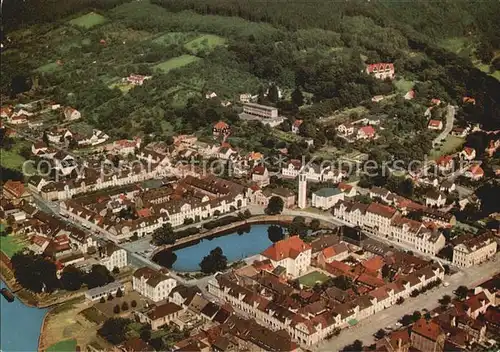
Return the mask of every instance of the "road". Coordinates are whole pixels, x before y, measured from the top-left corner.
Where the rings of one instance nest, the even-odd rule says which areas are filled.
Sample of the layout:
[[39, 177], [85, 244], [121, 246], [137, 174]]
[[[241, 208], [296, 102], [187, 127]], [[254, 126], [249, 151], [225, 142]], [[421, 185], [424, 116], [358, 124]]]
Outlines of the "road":
[[445, 139], [451, 131], [453, 127], [454, 120], [456, 112], [456, 108], [452, 105], [448, 105], [447, 107], [447, 111], [445, 129], [434, 139], [432, 143], [433, 147], [437, 145], [441, 142], [441, 140]]
[[458, 286], [463, 285], [469, 287], [473, 287], [487, 280], [500, 271], [498, 264], [498, 260], [500, 260], [500, 253], [497, 253], [495, 262], [491, 261], [487, 262], [480, 266], [471, 267], [458, 272], [450, 277], [445, 277], [445, 281], [449, 283], [448, 287], [441, 286], [418, 296], [414, 298], [408, 297], [403, 304], [393, 306], [368, 318], [363, 320], [356, 326], [352, 328], [342, 330], [339, 336], [333, 338], [329, 341], [324, 341], [313, 348], [316, 351], [336, 351], [358, 339], [362, 341], [366, 345], [371, 345], [374, 341], [373, 335], [380, 329], [394, 324], [405, 314], [410, 314], [417, 310], [421, 310], [425, 309], [432, 310], [438, 306], [438, 299], [447, 294], [453, 297], [453, 292]]

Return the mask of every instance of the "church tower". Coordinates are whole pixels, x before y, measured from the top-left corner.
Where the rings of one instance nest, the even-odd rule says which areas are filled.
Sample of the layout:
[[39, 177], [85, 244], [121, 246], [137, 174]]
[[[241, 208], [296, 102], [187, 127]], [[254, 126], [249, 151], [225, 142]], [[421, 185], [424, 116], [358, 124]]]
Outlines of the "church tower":
[[301, 173], [299, 174], [298, 193], [298, 207], [302, 209], [307, 207], [307, 177], [305, 173]]

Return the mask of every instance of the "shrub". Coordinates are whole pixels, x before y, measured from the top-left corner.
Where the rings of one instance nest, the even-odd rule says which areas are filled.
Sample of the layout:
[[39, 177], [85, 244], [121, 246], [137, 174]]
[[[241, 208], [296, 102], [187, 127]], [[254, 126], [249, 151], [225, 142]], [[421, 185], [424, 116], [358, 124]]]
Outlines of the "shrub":
[[127, 302], [123, 302], [121, 306], [121, 308], [123, 311], [127, 311], [129, 308], [128, 304]]
[[113, 311], [115, 314], [119, 314], [120, 312], [120, 308], [118, 304], [114, 306]]
[[131, 303], [131, 307], [134, 308], [137, 306], [137, 302], [134, 300], [132, 300]]
[[101, 303], [105, 303], [106, 301], [107, 300], [103, 297], [101, 297], [100, 302]]
[[110, 293], [107, 298], [108, 301], [110, 301], [114, 299], [113, 295]]
[[123, 297], [123, 293], [120, 288], [119, 288], [116, 293], [116, 297], [120, 298], [118, 297]]

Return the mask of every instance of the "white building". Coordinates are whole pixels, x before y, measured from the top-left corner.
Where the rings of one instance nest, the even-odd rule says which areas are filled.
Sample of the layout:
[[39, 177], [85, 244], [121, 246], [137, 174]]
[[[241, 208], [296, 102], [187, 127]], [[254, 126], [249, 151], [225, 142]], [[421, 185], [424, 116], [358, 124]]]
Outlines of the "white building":
[[143, 267], [135, 271], [133, 275], [133, 289], [138, 292], [143, 296], [155, 302], [161, 301], [167, 299], [171, 291], [177, 284], [176, 280], [160, 272], [147, 267]]
[[107, 242], [99, 248], [100, 263], [106, 267], [110, 271], [116, 268], [120, 269], [127, 266], [127, 253], [125, 249], [119, 247], [111, 242]]
[[278, 118], [278, 109], [274, 107], [259, 104], [251, 103], [245, 103], [243, 107], [243, 111], [244, 113], [256, 116], [263, 118]]
[[464, 239], [459, 239], [458, 243], [454, 246], [453, 255], [453, 264], [460, 267], [468, 267], [482, 263], [495, 255], [497, 251], [497, 243], [494, 238], [490, 233], [486, 232], [478, 236], [466, 235], [460, 236]]
[[446, 197], [443, 193], [435, 191], [436, 190], [430, 190], [426, 195], [426, 205], [428, 206], [443, 207], [446, 203]]
[[302, 209], [307, 207], [307, 179], [306, 175], [302, 173], [302, 174], [299, 175], [298, 194], [298, 207]]
[[312, 194], [312, 206], [318, 208], [326, 210], [332, 207], [339, 201], [344, 199], [344, 193], [337, 188], [322, 188]]
[[310, 245], [302, 241], [299, 236], [292, 236], [292, 237], [276, 242], [260, 254], [263, 259], [270, 259], [273, 266], [276, 267], [280, 266], [286, 269], [286, 275], [293, 278], [303, 275], [307, 270], [311, 263], [311, 259], [312, 249]]
[[71, 121], [77, 120], [81, 118], [81, 113], [77, 110], [71, 107], [66, 107], [63, 112], [66, 120]]
[[97, 301], [103, 298], [107, 298], [111, 293], [114, 297], [119, 289], [123, 293], [125, 293], [125, 288], [124, 284], [118, 281], [114, 281], [104, 286], [96, 287], [85, 292], [85, 296], [87, 300], [92, 301]]

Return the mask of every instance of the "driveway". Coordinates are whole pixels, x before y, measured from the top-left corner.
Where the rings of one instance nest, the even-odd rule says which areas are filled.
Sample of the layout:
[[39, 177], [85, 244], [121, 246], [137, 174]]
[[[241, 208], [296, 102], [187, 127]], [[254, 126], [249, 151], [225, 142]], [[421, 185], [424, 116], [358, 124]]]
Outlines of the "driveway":
[[433, 140], [432, 145], [433, 147], [440, 143], [441, 141], [442, 140], [446, 138], [451, 131], [453, 127], [454, 120], [456, 112], [456, 108], [452, 105], [448, 105], [447, 107], [447, 111], [445, 129]]

